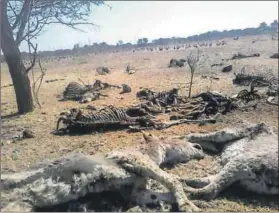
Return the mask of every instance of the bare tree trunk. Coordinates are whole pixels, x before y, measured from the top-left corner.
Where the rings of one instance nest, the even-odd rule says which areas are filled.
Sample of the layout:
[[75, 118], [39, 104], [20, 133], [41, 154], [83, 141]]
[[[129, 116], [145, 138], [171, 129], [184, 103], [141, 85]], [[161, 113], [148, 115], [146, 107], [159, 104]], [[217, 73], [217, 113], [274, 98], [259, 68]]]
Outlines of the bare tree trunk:
[[188, 97], [189, 97], [190, 99], [192, 86], [193, 78], [194, 73], [192, 71], [191, 74], [190, 85]]
[[32, 94], [30, 85], [30, 81], [24, 65], [22, 61], [20, 52], [17, 46], [13, 37], [12, 29], [8, 20], [7, 13], [7, 4], [6, 0], [1, 0], [1, 45], [2, 50], [9, 68], [9, 70], [13, 83], [16, 96], [17, 104], [19, 113], [22, 114], [33, 111], [34, 108]]

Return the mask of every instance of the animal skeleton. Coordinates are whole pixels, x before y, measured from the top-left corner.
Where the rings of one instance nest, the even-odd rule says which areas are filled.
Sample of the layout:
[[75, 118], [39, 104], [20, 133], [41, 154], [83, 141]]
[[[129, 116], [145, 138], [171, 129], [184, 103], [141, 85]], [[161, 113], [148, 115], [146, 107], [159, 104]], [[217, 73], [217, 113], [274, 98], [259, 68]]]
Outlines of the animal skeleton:
[[79, 109], [74, 108], [72, 109], [68, 112], [64, 112], [60, 113], [60, 117], [58, 119], [57, 123], [57, 127], [56, 129], [58, 130], [60, 122], [64, 122], [62, 123], [67, 125], [67, 130], [68, 128], [71, 132], [75, 129], [81, 130], [84, 128], [89, 127], [96, 128], [99, 126], [109, 125], [109, 124], [113, 125], [113, 124], [121, 126], [127, 126], [135, 124], [137, 122], [137, 118], [134, 118], [127, 115], [125, 109], [121, 108], [116, 108], [112, 106], [109, 106], [104, 108], [97, 112], [93, 112], [85, 113]]
[[122, 88], [120, 86], [108, 84], [109, 83], [104, 83], [99, 80], [96, 80], [93, 85], [87, 84], [89, 85], [84, 84], [84, 82], [80, 79], [79, 79], [82, 83], [83, 85], [80, 84], [76, 82], [72, 82], [69, 84], [68, 84], [63, 93], [63, 100], [73, 100], [78, 101], [81, 103], [85, 103], [90, 102], [96, 100], [100, 98], [100, 96], [109, 97], [106, 95], [104, 95], [97, 91], [112, 87], [118, 88]]
[[89, 85], [83, 85], [76, 82], [70, 82], [65, 89], [63, 93], [63, 100], [77, 100], [79, 101], [81, 99], [82, 95], [86, 93], [87, 92], [92, 90], [92, 87]]
[[92, 112], [91, 110], [87, 113], [78, 109], [74, 108], [67, 112], [62, 112], [59, 117], [57, 121], [56, 131], [53, 133], [57, 133], [61, 132], [59, 129], [59, 125], [61, 122], [66, 125], [66, 128], [61, 131], [65, 133], [65, 130], [71, 133], [80, 133], [93, 132], [94, 130], [98, 130], [102, 128], [109, 128], [109, 127], [118, 129], [123, 128], [127, 128], [133, 131], [137, 131], [149, 129], [155, 129], [159, 130], [168, 128], [172, 126], [181, 124], [186, 123], [196, 123], [205, 122], [214, 123], [217, 121], [214, 119], [196, 120], [192, 120], [182, 119], [177, 121], [169, 122], [162, 122], [155, 120], [149, 115], [140, 116], [132, 117], [128, 115], [129, 111], [131, 113], [132, 111], [141, 113], [141, 111], [118, 108], [111, 106], [104, 108], [97, 112]]
[[173, 89], [169, 91], [159, 92], [154, 92], [148, 89], [144, 89], [140, 91], [137, 93], [137, 97], [142, 100], [146, 100], [161, 107], [161, 106], [165, 107], [171, 105], [175, 105], [182, 101], [182, 98], [178, 96], [178, 90], [177, 88], [173, 88]]
[[223, 95], [219, 93], [215, 92], [203, 92], [205, 93], [201, 93], [192, 97], [194, 99], [198, 98], [202, 98], [202, 99], [204, 103], [199, 106], [193, 111], [187, 115], [187, 117], [191, 117], [194, 119], [196, 119], [201, 115], [205, 113], [207, 115], [213, 114], [214, 115], [220, 111], [224, 114], [230, 111], [236, 107], [233, 102], [230, 98]]
[[97, 91], [102, 90], [108, 88], [113, 88], [111, 87], [118, 88], [119, 88], [120, 90], [121, 86], [109, 84], [101, 81], [99, 80], [95, 80], [94, 85], [93, 83], [93, 87], [94, 91]]
[[247, 102], [255, 100], [257, 100], [261, 99], [261, 96], [255, 92], [257, 92], [257, 90], [255, 90], [255, 81], [252, 81], [250, 84], [250, 91], [249, 91], [246, 89], [242, 90], [237, 94], [237, 98], [243, 100], [245, 100]]
[[244, 86], [249, 86], [252, 81], [254, 82], [253, 85], [257, 87], [261, 87], [268, 86], [277, 85], [278, 88], [278, 80], [271, 71], [267, 70], [269, 71], [262, 70], [259, 72], [254, 72], [250, 74], [247, 74], [245, 71], [246, 66], [244, 66], [241, 70], [241, 72], [236, 74], [237, 73], [234, 73], [235, 77], [235, 79], [233, 79], [233, 84], [236, 84]]

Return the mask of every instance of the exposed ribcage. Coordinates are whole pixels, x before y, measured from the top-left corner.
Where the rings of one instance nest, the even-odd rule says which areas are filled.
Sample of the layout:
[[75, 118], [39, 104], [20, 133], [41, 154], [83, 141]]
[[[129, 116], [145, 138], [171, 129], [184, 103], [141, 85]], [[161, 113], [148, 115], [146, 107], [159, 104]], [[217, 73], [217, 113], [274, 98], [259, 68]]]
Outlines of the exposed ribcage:
[[126, 114], [126, 110], [122, 108], [116, 108], [112, 106], [110, 106], [102, 109], [98, 112], [86, 114], [82, 114], [75, 122], [75, 123], [82, 124], [98, 124], [113, 123], [117, 123], [121, 122], [126, 123], [131, 123], [135, 122], [135, 119], [131, 117]]

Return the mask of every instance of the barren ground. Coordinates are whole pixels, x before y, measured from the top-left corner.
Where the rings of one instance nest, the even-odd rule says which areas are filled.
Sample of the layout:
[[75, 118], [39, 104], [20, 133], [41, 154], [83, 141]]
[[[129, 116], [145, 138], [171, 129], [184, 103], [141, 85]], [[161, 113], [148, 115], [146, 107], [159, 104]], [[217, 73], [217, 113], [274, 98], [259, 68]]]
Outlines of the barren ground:
[[[13, 87], [2, 87], [12, 83], [9, 73], [5, 64], [2, 65], [1, 76], [1, 105], [2, 127], [15, 126], [29, 127], [35, 132], [36, 138], [23, 140], [8, 144], [3, 144], [1, 148], [1, 171], [7, 170], [19, 171], [47, 158], [52, 159], [56, 158], [67, 153], [79, 151], [90, 154], [109, 151], [113, 149], [124, 149], [130, 147], [141, 147], [144, 142], [140, 133], [129, 133], [121, 131], [78, 136], [55, 136], [49, 133], [55, 129], [57, 117], [61, 111], [74, 107], [80, 107], [79, 103], [70, 101], [64, 102], [58, 102], [57, 95], [61, 95], [68, 83], [82, 79], [85, 83], [94, 81], [98, 79], [111, 84], [120, 84], [125, 83], [131, 86], [133, 92], [121, 95], [118, 89], [110, 89], [105, 92], [110, 97], [103, 97], [99, 100], [90, 103], [98, 108], [109, 105], [120, 106], [130, 106], [139, 102], [135, 94], [142, 87], [147, 87], [157, 91], [167, 90], [179, 86], [182, 94], [188, 94], [188, 84], [179, 84], [189, 82], [190, 74], [188, 67], [178, 68], [168, 68], [168, 64], [171, 58], [183, 59], [193, 48], [187, 49], [149, 52], [145, 51], [112, 53], [93, 55], [77, 56], [60, 60], [43, 61], [43, 67], [47, 69], [45, 80], [64, 78], [66, 80], [49, 83], [43, 83], [39, 96], [43, 109], [36, 108], [34, 112], [19, 116], [15, 114], [17, 110]], [[235, 94], [243, 88], [232, 84], [233, 72], [239, 72], [244, 65], [272, 68], [274, 72], [278, 73], [278, 60], [269, 58], [273, 53], [278, 52], [278, 41], [271, 40], [269, 36], [261, 36], [256, 43], [251, 42], [256, 37], [244, 37], [237, 41], [226, 39], [228, 44], [223, 46], [216, 46], [214, 42], [212, 47], [200, 47], [206, 59], [195, 75], [192, 95], [209, 89], [221, 92], [225, 94]], [[265, 122], [274, 127], [278, 132], [278, 107], [269, 105], [263, 102], [255, 109], [250, 109], [245, 112], [235, 111], [225, 116], [222, 122], [212, 125], [201, 126], [184, 124], [160, 131], [150, 131], [156, 135], [164, 136], [177, 135], [184, 135], [191, 132], [206, 132], [234, 126], [243, 119], [252, 122]], [[274, 198], [259, 196], [243, 195], [239, 193], [226, 194], [215, 200], [208, 203], [204, 210], [211, 211], [278, 211], [278, 205]], [[214, 173], [214, 159], [208, 155], [204, 160], [191, 162], [185, 165], [180, 165], [169, 171], [186, 176], [204, 176]], [[246, 54], [261, 53], [260, 57], [228, 61], [221, 61], [227, 59], [237, 52], [241, 52]], [[221, 67], [211, 68], [210, 64], [221, 63], [233, 64], [233, 70], [229, 73], [221, 73]], [[95, 75], [97, 66], [107, 66], [113, 73], [106, 76]], [[131, 76], [124, 72], [124, 67], [128, 62], [137, 68], [137, 72]], [[213, 80], [210, 89], [210, 80], [201, 78], [201, 75], [210, 75], [216, 73], [220, 80]]]

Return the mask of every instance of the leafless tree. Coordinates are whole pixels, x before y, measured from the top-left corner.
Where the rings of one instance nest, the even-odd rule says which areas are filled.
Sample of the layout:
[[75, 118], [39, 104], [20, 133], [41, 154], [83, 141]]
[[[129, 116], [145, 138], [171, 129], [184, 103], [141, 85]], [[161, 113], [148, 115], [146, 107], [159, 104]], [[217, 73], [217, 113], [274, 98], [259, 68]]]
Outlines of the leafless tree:
[[192, 96], [191, 95], [192, 85], [193, 81], [193, 77], [195, 72], [198, 65], [198, 63], [200, 60], [200, 52], [198, 48], [197, 47], [197, 52], [195, 55], [192, 50], [189, 55], [186, 58], [186, 62], [188, 65], [190, 69], [191, 75], [189, 91], [188, 97]]
[[[41, 34], [45, 26], [52, 24], [61, 24], [76, 30], [83, 31], [79, 26], [86, 25], [96, 27], [96, 25], [87, 21], [92, 11], [92, 6], [96, 6], [105, 5], [104, 1], [86, 0], [6, 0], [1, 0], [1, 48], [5, 57], [12, 79], [15, 91], [18, 109], [19, 114], [23, 114], [34, 110], [33, 99], [28, 74], [34, 65], [33, 62], [30, 67], [26, 68], [22, 60], [19, 47], [22, 42], [27, 40], [27, 36], [31, 40], [35, 38]], [[30, 22], [30, 28], [26, 27]]]
[[[33, 97], [35, 101], [39, 107], [40, 109], [41, 107], [41, 105], [39, 99], [39, 91], [41, 87], [43, 79], [45, 75], [45, 72], [43, 68], [42, 67], [40, 59], [37, 54], [37, 44], [35, 47], [29, 39], [27, 39], [29, 52], [30, 60], [30, 64], [32, 64], [31, 68], [32, 74], [32, 91]], [[36, 62], [37, 60], [38, 62], [41, 73], [41, 75], [35, 80], [34, 70], [34, 66]], [[33, 55], [31, 52], [31, 48], [34, 50]]]

